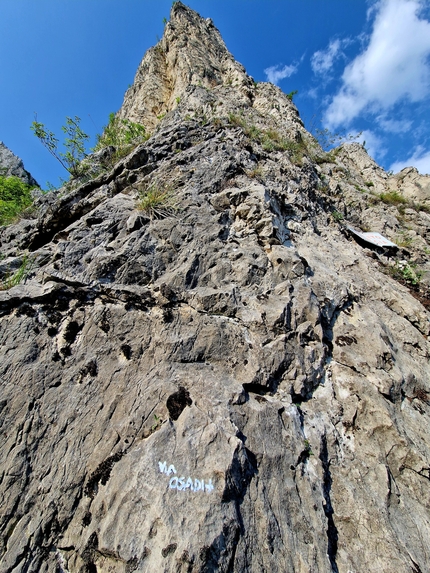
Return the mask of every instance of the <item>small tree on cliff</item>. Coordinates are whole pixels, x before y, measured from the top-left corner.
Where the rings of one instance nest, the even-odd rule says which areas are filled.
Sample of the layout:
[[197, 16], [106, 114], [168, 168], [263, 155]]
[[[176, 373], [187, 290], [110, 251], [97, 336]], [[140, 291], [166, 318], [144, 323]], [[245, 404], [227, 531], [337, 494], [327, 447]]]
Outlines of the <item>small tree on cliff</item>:
[[58, 146], [59, 140], [56, 138], [54, 133], [46, 129], [43, 123], [37, 122], [37, 115], [31, 126], [32, 131], [39, 139], [44, 146], [70, 174], [74, 178], [78, 178], [82, 173], [81, 162], [86, 156], [85, 143], [90, 137], [80, 129], [80, 118], [76, 116], [74, 118], [66, 117], [66, 124], [61, 127], [66, 136], [64, 141], [65, 153], [58, 151]]

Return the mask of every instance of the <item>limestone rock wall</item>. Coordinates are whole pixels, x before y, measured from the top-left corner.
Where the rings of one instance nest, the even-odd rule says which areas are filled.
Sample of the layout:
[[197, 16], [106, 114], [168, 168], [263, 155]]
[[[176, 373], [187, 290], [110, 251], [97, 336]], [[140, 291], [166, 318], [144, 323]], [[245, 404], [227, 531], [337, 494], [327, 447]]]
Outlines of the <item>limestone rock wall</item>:
[[[425, 572], [430, 562], [430, 455], [429, 314], [408, 288], [384, 273], [382, 255], [355, 242], [332, 215], [335, 208], [358, 223], [368, 210], [388, 229], [402, 225], [388, 205], [362, 205], [360, 165], [350, 147], [329, 160], [306, 133], [292, 103], [275, 87], [265, 83], [249, 96], [242, 85], [187, 85], [167, 93], [182, 99], [158, 123], [151, 138], [108, 172], [68, 193], [49, 194], [37, 199], [38, 217], [0, 230], [0, 247], [10, 262], [29, 253], [33, 270], [25, 282], [0, 293], [0, 496], [0, 572], [253, 572]], [[197, 31], [192, 46], [200, 54], [199, 38], [212, 41], [206, 68], [195, 67], [203, 84], [216, 57], [228, 62], [222, 40], [213, 25], [176, 2], [162, 44], [179, 53], [181, 22], [190, 20]], [[175, 208], [146, 212], [137, 209], [140, 195], [150, 185], [174, 193]], [[283, 149], [270, 148], [230, 117], [232, 111], [260, 130], [273, 130], [297, 144]], [[135, 121], [151, 117], [137, 91], [134, 100], [128, 92], [122, 112]], [[154, 49], [146, 55], [139, 73], [143, 84], [159, 70]], [[210, 112], [222, 95], [226, 112]], [[180, 77], [187, 64], [178, 57], [176, 74]], [[374, 185], [386, 175], [374, 165]]]

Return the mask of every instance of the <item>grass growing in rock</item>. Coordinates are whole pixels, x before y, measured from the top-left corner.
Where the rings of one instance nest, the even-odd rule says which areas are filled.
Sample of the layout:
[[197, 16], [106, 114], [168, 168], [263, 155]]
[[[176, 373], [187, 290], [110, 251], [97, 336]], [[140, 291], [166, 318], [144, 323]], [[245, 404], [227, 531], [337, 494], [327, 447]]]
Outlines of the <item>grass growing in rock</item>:
[[247, 176], [252, 179], [262, 180], [263, 178], [263, 171], [262, 166], [258, 165], [252, 169], [248, 171], [246, 171]]
[[314, 153], [312, 158], [314, 162], [320, 165], [327, 163], [334, 163], [336, 162], [336, 158], [341, 148], [340, 147], [331, 150], [328, 152], [319, 153], [318, 151]]
[[31, 262], [27, 255], [25, 255], [19, 268], [15, 273], [11, 273], [7, 272], [4, 278], [0, 280], [0, 291], [8, 290], [24, 281], [28, 275], [31, 269]]
[[[394, 190], [385, 193], [377, 194], [370, 192], [369, 202], [374, 205], [382, 201], [385, 205], [395, 206], [401, 215], [403, 216], [407, 208], [411, 209], [417, 212], [423, 211], [430, 214], [430, 206], [426, 204], [414, 202], [407, 199], [401, 195], [398, 191]], [[359, 190], [364, 192], [363, 190], [356, 188]]]
[[408, 203], [407, 202], [407, 200], [401, 195], [396, 191], [391, 191], [389, 192], [380, 194], [379, 197], [381, 201], [388, 205], [392, 205], [396, 206], [404, 204]]
[[152, 218], [162, 218], [174, 215], [178, 208], [176, 195], [173, 189], [167, 186], [161, 186], [155, 183], [142, 190], [139, 190], [139, 199], [137, 205], [137, 209], [143, 212]]
[[27, 209], [32, 205], [33, 201], [31, 194], [31, 190], [33, 187], [26, 184], [20, 179], [14, 176], [8, 177], [0, 176], [0, 226], [4, 226], [13, 222]]
[[301, 165], [304, 154], [307, 149], [304, 141], [296, 141], [284, 138], [280, 133], [273, 129], [263, 130], [254, 125], [247, 122], [245, 118], [241, 115], [230, 113], [228, 118], [231, 125], [241, 127], [246, 136], [253, 141], [259, 142], [265, 151], [269, 152], [278, 151], [287, 151], [293, 163], [297, 165]]

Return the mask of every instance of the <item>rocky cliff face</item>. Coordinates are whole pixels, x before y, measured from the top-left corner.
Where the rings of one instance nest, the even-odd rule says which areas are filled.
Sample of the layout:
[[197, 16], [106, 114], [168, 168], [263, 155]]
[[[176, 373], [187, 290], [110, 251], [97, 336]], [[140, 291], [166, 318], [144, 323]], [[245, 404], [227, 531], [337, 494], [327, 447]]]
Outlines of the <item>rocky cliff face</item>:
[[[146, 54], [120, 111], [121, 116], [146, 123], [154, 135], [108, 172], [66, 194], [51, 194], [38, 199], [38, 217], [1, 230], [1, 250], [12, 263], [28, 252], [34, 265], [26, 282], [0, 293], [1, 572], [297, 572], [427, 572], [430, 561], [430, 455], [429, 314], [416, 297], [426, 303], [425, 290], [414, 292], [382, 271], [391, 267], [388, 256], [355, 241], [341, 223], [368, 226], [392, 239], [413, 232], [412, 241], [392, 255], [427, 270], [430, 217], [422, 204], [385, 204], [375, 192], [402, 191], [400, 177], [390, 179], [359, 146], [345, 146], [336, 153], [325, 155], [304, 128], [295, 107], [279, 89], [269, 84], [255, 85], [227, 51], [213, 24], [176, 2], [162, 42]], [[137, 209], [139, 197], [148, 189], [162, 191], [170, 200], [145, 211]]]
[[23, 182], [29, 185], [39, 186], [37, 182], [28, 171], [25, 170], [22, 160], [13, 153], [4, 143], [0, 141], [0, 174], [7, 177], [11, 176], [15, 176], [23, 180]]

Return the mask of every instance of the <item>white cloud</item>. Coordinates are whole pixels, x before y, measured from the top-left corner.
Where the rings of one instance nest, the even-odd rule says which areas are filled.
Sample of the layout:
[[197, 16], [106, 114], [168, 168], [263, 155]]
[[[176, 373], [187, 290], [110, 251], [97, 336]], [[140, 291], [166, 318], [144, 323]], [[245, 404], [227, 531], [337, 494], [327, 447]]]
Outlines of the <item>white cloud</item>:
[[377, 119], [378, 127], [380, 127], [385, 131], [392, 133], [405, 133], [409, 131], [412, 125], [412, 121], [408, 120], [400, 120], [388, 119], [384, 116], [380, 116], [375, 119]]
[[335, 60], [339, 56], [341, 45], [341, 41], [338, 39], [331, 41], [327, 49], [315, 52], [311, 58], [311, 65], [312, 69], [315, 74], [324, 74], [328, 72], [331, 68]]
[[289, 77], [297, 71], [298, 65], [286, 65], [278, 70], [279, 65], [276, 66], [272, 66], [264, 70], [268, 81], [276, 85], [283, 79]]
[[388, 110], [396, 103], [404, 99], [414, 102], [423, 100], [430, 91], [430, 66], [428, 60], [430, 53], [430, 22], [420, 18], [420, 11], [426, 0], [380, 0], [371, 14], [375, 19], [367, 47], [345, 68], [342, 78], [342, 85], [339, 91], [334, 97], [325, 114], [325, 123], [330, 128], [348, 124], [361, 113], [366, 111], [375, 113]]
[[422, 146], [418, 146], [414, 152], [410, 157], [403, 161], [399, 161], [392, 164], [389, 169], [396, 173], [406, 167], [416, 167], [421, 174], [430, 174], [430, 151], [426, 151]]

